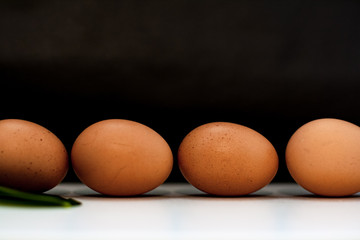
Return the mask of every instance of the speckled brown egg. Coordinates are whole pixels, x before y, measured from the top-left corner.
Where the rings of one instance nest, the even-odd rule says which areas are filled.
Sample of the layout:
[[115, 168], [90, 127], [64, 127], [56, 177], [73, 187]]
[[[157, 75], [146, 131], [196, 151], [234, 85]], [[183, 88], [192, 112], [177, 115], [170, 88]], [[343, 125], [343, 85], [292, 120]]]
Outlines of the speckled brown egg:
[[156, 132], [152, 129], [140, 123], [128, 120], [116, 119], [110, 119], [95, 123], [87, 128], [79, 135], [74, 144], [72, 149], [71, 156], [73, 167], [77, 175], [82, 182], [97, 192], [108, 195], [119, 196], [128, 196], [141, 194], [149, 191], [161, 185], [167, 178], [172, 170], [173, 162], [173, 157], [171, 149], [165, 140]]
[[35, 123], [23, 120], [13, 119], [0, 120], [0, 185], [14, 188], [25, 191], [36, 192], [44, 192], [54, 187], [62, 181], [66, 174], [69, 166], [67, 152], [63, 144], [55, 135], [45, 128]]
[[346, 121], [328, 118], [315, 120], [308, 123], [299, 128], [292, 136], [289, 141], [286, 150], [286, 161], [289, 172], [297, 183], [309, 191], [318, 195], [331, 196], [344, 196], [351, 195], [360, 191], [360, 129], [358, 126]]
[[223, 122], [213, 122], [198, 127], [191, 131], [183, 140], [178, 150], [178, 162], [180, 170], [187, 181], [197, 188], [207, 193], [216, 195], [229, 196], [238, 196], [252, 193], [260, 189], [272, 181], [277, 171], [278, 167], [278, 157], [276, 151], [270, 142], [263, 136], [257, 132], [247, 127], [238, 124]]

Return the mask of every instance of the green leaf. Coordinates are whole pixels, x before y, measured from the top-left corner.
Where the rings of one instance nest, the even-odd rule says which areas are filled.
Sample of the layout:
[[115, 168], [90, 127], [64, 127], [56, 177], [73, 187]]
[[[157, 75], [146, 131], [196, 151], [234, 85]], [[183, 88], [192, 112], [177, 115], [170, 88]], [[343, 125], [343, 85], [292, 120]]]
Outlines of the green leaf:
[[18, 190], [6, 187], [0, 186], [0, 202], [7, 205], [11, 205], [42, 206], [56, 206], [69, 207], [76, 206], [82, 204], [78, 201], [70, 198], [66, 198], [59, 196], [40, 193], [40, 194], [35, 193], [31, 193]]

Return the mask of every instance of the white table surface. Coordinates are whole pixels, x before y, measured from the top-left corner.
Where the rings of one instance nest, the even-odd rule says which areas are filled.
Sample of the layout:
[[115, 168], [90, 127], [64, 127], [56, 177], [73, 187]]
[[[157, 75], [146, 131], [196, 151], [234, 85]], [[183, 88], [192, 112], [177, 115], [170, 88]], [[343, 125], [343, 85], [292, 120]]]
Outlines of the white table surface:
[[360, 194], [345, 198], [328, 198], [316, 197], [294, 184], [271, 184], [259, 191], [249, 196], [232, 198], [208, 196], [187, 184], [164, 184], [156, 189], [140, 197], [106, 197], [98, 194], [81, 184], [63, 184], [49, 191], [49, 193], [72, 197], [82, 202], [81, 206], [69, 208], [49, 207], [15, 207], [0, 205], [0, 239], [34, 239], [38, 240], [47, 239], [154, 239], [158, 240], [165, 239], [215, 239], [220, 240], [233, 239], [360, 239]]

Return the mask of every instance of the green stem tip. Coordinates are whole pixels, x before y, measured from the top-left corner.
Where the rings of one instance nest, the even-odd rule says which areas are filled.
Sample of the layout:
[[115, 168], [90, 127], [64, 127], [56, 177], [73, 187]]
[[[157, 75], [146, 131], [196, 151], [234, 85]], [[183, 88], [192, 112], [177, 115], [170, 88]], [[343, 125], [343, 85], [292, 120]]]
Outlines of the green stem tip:
[[24, 205], [47, 206], [55, 206], [70, 207], [80, 205], [82, 204], [78, 201], [70, 198], [65, 198], [60, 196], [44, 194], [42, 193], [31, 193], [18, 190], [6, 187], [0, 186], [0, 200], [4, 200], [9, 203], [20, 204]]

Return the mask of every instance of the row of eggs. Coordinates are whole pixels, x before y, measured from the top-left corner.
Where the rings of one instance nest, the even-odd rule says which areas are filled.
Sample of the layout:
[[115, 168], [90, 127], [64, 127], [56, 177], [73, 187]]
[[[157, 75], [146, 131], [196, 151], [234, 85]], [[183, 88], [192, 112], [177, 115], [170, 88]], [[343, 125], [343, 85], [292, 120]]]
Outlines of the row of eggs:
[[[101, 194], [117, 196], [131, 196], [145, 193], [161, 185], [170, 175], [173, 165], [173, 154], [167, 142], [153, 129], [134, 121], [119, 119], [110, 119], [98, 122], [88, 127], [78, 136], [73, 145], [70, 158], [75, 173], [84, 184]], [[195, 187], [207, 193], [222, 196], [239, 196], [252, 193], [264, 187], [272, 181], [278, 170], [278, 155], [272, 144], [261, 134], [245, 126], [227, 122], [212, 122], [200, 126], [191, 131], [182, 141], [179, 147], [177, 157], [180, 170], [186, 180]], [[327, 118], [312, 121], [299, 128], [290, 139], [287, 145], [285, 154], [287, 167], [291, 175], [298, 184], [312, 193], [325, 196], [347, 196], [360, 192], [360, 128], [356, 125], [343, 120]], [[0, 120], [0, 185], [32, 192], [44, 192], [54, 187], [63, 180], [69, 168], [69, 156], [62, 142], [50, 131], [36, 123], [17, 119]]]

